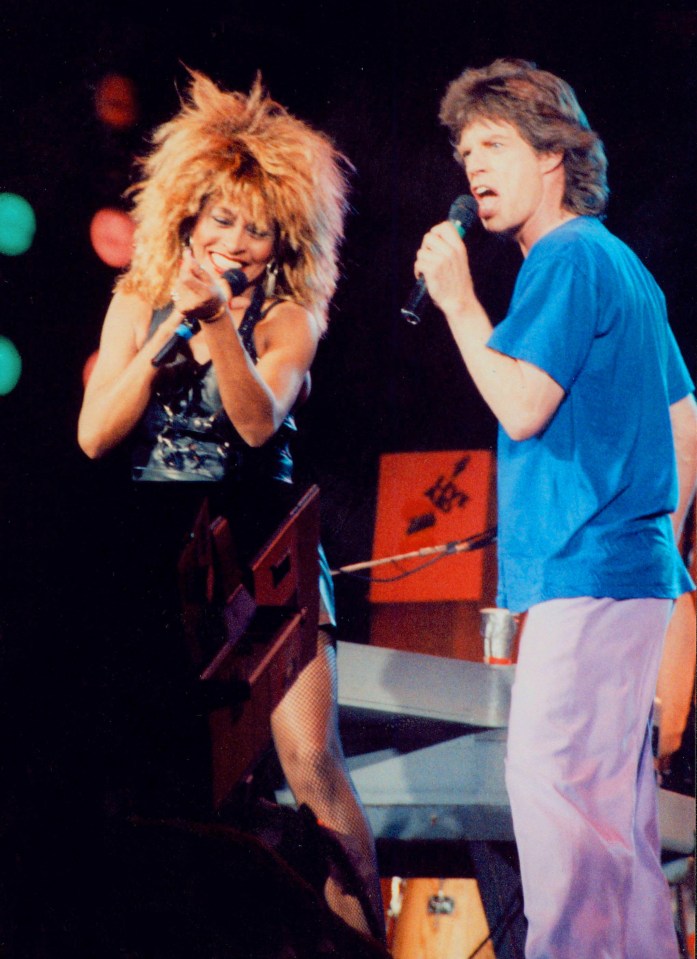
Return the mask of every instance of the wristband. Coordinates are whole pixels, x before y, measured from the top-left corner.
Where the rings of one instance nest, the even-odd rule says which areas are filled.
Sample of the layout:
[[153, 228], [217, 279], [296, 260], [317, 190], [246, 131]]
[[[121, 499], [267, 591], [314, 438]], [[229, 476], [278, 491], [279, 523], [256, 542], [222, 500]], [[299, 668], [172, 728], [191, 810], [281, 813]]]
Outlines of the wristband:
[[223, 318], [227, 311], [227, 304], [221, 304], [215, 311], [215, 312], [207, 316], [202, 315], [198, 311], [194, 314], [188, 314], [190, 317], [195, 319], [204, 324], [212, 324]]

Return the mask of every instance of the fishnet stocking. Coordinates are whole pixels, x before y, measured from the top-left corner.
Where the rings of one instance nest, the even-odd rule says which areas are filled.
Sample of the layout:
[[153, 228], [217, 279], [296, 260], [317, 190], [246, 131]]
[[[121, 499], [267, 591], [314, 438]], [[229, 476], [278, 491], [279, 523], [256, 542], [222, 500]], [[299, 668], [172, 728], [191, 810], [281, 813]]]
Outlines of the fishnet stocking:
[[362, 882], [374, 915], [370, 924], [357, 898], [345, 892], [335, 878], [330, 875], [325, 886], [325, 896], [331, 909], [353, 927], [363, 932], [384, 930], [384, 916], [373, 836], [358, 796], [352, 784], [339, 737], [337, 699], [336, 654], [330, 637], [320, 629], [317, 655], [305, 668], [273, 713], [271, 719], [273, 738], [284, 774], [298, 804], [306, 803], [322, 825], [332, 830], [341, 842]]

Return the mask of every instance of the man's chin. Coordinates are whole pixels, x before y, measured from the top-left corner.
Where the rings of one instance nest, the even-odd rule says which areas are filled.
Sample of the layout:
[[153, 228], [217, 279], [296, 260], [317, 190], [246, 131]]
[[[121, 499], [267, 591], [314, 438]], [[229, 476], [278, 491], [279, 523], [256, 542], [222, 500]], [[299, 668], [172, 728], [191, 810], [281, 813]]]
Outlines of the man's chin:
[[492, 219], [480, 221], [486, 232], [492, 236], [502, 240], [515, 240], [517, 235], [517, 228], [506, 226], [497, 226], [493, 217]]

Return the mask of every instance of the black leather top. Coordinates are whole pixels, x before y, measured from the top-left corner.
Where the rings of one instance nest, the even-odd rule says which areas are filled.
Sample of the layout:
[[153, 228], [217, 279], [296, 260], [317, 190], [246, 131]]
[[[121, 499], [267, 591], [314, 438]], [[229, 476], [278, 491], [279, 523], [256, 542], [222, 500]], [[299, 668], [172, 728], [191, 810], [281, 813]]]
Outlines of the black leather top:
[[[253, 448], [245, 443], [236, 431], [223, 408], [214, 368], [211, 362], [200, 364], [195, 360], [187, 342], [183, 340], [180, 349], [173, 360], [161, 366], [154, 382], [150, 401], [135, 431], [132, 459], [132, 478], [137, 481], [184, 481], [217, 482], [232, 479], [248, 482], [256, 479], [292, 482], [293, 465], [288, 442], [297, 428], [290, 414], [275, 435], [263, 447]], [[263, 314], [260, 309], [263, 293], [259, 287], [241, 323], [239, 332], [246, 349], [255, 362], [257, 358], [253, 338], [254, 327], [275, 303], [269, 305]], [[171, 312], [173, 306], [169, 305], [154, 312], [149, 331], [149, 337]]]

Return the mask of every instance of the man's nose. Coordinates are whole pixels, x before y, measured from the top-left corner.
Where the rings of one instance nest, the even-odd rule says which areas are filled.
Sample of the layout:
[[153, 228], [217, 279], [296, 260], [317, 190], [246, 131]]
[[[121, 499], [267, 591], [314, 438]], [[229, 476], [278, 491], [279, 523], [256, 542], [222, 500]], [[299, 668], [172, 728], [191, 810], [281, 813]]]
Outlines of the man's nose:
[[481, 172], [484, 168], [484, 157], [482, 152], [474, 150], [470, 152], [465, 160], [465, 171], [468, 178], [471, 178], [473, 174]]

